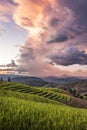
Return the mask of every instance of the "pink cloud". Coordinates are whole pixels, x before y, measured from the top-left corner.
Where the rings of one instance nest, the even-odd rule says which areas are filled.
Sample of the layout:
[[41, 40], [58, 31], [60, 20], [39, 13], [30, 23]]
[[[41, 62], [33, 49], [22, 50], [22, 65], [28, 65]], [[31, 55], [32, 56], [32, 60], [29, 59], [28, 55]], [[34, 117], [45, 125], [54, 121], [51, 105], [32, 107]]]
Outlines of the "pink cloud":
[[5, 1], [1, 1], [0, 4], [0, 21], [3, 21], [8, 23], [10, 20], [10, 18], [6, 15], [12, 16], [15, 9], [15, 6], [10, 3], [9, 2], [4, 0]]
[[[28, 31], [28, 37], [23, 46], [20, 46], [20, 50], [19, 48], [20, 53], [19, 62], [19, 66], [17, 66], [15, 70], [12, 71], [16, 71], [15, 72], [19, 71], [19, 73], [25, 73], [30, 75], [43, 76], [56, 75], [54, 76], [66, 75], [70, 74], [73, 75], [74, 73], [67, 69], [63, 69], [62, 66], [58, 66], [54, 64], [51, 64], [49, 57], [50, 56], [55, 53], [61, 53], [61, 49], [62, 51], [65, 47], [66, 46], [70, 45], [70, 41], [64, 41], [63, 43], [63, 39], [61, 45], [60, 43], [60, 39], [57, 38], [57, 41], [54, 43], [59, 43], [57, 44], [48, 44], [48, 41], [53, 40], [55, 41], [56, 36], [64, 36], [64, 34], [66, 34], [70, 33], [70, 36], [68, 36], [66, 40], [70, 39], [68, 37], [73, 37], [73, 33], [67, 32], [67, 28], [72, 26], [73, 23], [76, 17], [75, 16], [73, 12], [69, 8], [60, 6], [60, 4], [55, 0], [15, 0], [13, 1], [17, 3], [17, 6], [15, 6], [10, 3], [6, 2], [7, 3], [2, 2], [0, 5], [0, 17], [1, 15], [0, 21], [9, 22], [10, 19], [6, 16], [9, 15], [12, 17], [16, 24], [20, 26]], [[81, 75], [81, 72], [75, 72], [76, 74]], [[7, 68], [8, 71], [11, 71], [12, 69], [10, 70]], [[61, 34], [64, 33], [63, 35]]]
[[[62, 8], [58, 3], [58, 1], [56, 4], [56, 0], [46, 0], [48, 1], [40, 0], [18, 0], [14, 0], [18, 5], [14, 13], [13, 18], [17, 25], [18, 25], [22, 27], [28, 31], [28, 37], [24, 45], [20, 47], [20, 55], [19, 62], [18, 71], [22, 73], [23, 72], [28, 72], [29, 75], [44, 76], [55, 75], [55, 76], [67, 74], [72, 74], [72, 72], [71, 72], [67, 69], [63, 70], [61, 66], [60, 67], [50, 64], [49, 56], [55, 53], [61, 52], [61, 50], [65, 47], [68, 42], [65, 42], [61, 44], [56, 44], [48, 45], [47, 42], [48, 41], [55, 35], [59, 35], [59, 33], [63, 33], [61, 32], [67, 33], [66, 29], [67, 27], [72, 25], [75, 19], [75, 15], [74, 14], [71, 10], [66, 7], [64, 7]], [[56, 27], [55, 25], [56, 23]]]

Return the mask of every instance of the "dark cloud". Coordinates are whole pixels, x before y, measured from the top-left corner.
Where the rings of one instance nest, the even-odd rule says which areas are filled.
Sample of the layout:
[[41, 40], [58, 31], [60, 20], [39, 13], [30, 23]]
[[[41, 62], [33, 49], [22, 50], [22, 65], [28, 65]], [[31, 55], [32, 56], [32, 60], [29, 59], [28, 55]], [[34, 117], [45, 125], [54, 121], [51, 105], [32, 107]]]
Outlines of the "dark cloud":
[[35, 58], [33, 50], [33, 48], [28, 47], [24, 47], [22, 46], [20, 50], [21, 52], [21, 60], [24, 64], [24, 61], [26, 64], [26, 61], [30, 60], [34, 60]]
[[6, 65], [8, 67], [17, 67], [17, 65], [14, 60], [11, 60], [11, 63]]
[[[85, 35], [87, 31], [82, 27], [81, 27], [78, 25], [73, 25], [73, 27], [68, 26], [70, 27], [65, 27], [64, 30], [59, 31], [63, 33], [58, 33], [53, 35], [52, 37], [51, 35], [51, 40], [50, 40], [46, 43], [52, 43], [65, 42], [69, 40], [71, 40], [75, 41], [75, 40], [78, 36], [81, 40], [81, 36], [82, 38], [84, 34]], [[56, 32], [59, 32], [57, 28]], [[86, 39], [86, 41], [87, 41], [86, 37], [84, 40]], [[82, 43], [81, 42], [81, 44], [82, 44]]]
[[6, 65], [0, 65], [1, 69], [2, 67], [5, 68], [13, 68], [17, 67], [17, 65], [14, 60], [11, 60], [11, 63], [10, 63]]
[[14, 62], [16, 61], [12, 60], [10, 61], [12, 62], [6, 65], [0, 65], [0, 72], [4, 72], [12, 74], [14, 74], [18, 73], [17, 67], [19, 66]]
[[[81, 18], [79, 17], [74, 9], [70, 8], [69, 4], [72, 5], [70, 3], [64, 2], [63, 4], [63, 8], [66, 8], [64, 9], [63, 9], [61, 14], [60, 17], [54, 17], [50, 19], [50, 21], [49, 25], [53, 27], [55, 31], [53, 31], [51, 36], [48, 41], [48, 43], [52, 43], [65, 42], [69, 40], [69, 41], [71, 40], [75, 41], [76, 38], [79, 37], [81, 38], [83, 34], [85, 34], [87, 31], [87, 26], [85, 26], [84, 21], [82, 25], [81, 23], [82, 17]], [[84, 14], [83, 11], [78, 13], [80, 14], [79, 15], [81, 14], [82, 15]], [[78, 4], [77, 5], [80, 3], [78, 2], [77, 2]], [[84, 20], [85, 22], [86, 17]], [[65, 10], [65, 14], [64, 12]]]
[[49, 58], [52, 60], [53, 64], [54, 63], [58, 65], [69, 66], [69, 65], [78, 64], [83, 65], [87, 65], [87, 55], [84, 50], [80, 50], [74, 47], [70, 47], [70, 48], [65, 49], [60, 52], [57, 53], [59, 54], [53, 55]]
[[74, 12], [75, 12], [77, 18], [76, 21], [77, 23], [83, 25], [87, 25], [87, 0], [72, 0], [74, 1], [70, 0], [66, 0], [68, 1], [63, 0], [59, 0], [60, 2], [63, 6], [67, 6], [69, 8]]
[[14, 6], [17, 6], [18, 4], [12, 0], [2, 0], [4, 1], [0, 0], [0, 3], [3, 4], [8, 3]]
[[15, 6], [19, 5], [18, 4], [12, 0], [2, 0], [4, 1], [0, 0], [0, 4], [1, 3], [5, 4], [3, 3], [9, 3]]
[[[87, 48], [87, 37], [85, 37], [85, 36], [87, 32], [87, 0], [66, 0], [68, 1], [64, 0], [55, 0], [58, 1], [58, 6], [60, 3], [60, 6], [64, 9], [64, 8], [68, 8], [66, 9], [69, 10], [64, 13], [64, 10], [62, 10], [62, 11], [65, 15], [64, 14], [62, 21], [60, 16], [59, 19], [57, 26], [55, 23], [54, 23], [55, 22], [55, 19], [54, 22], [53, 21], [54, 25], [56, 26], [54, 26], [55, 30], [56, 33], [55, 33], [51, 35], [55, 35], [50, 38], [52, 40], [48, 40], [49, 42], [47, 43], [52, 43], [63, 42], [63, 43], [67, 41], [66, 45], [67, 43], [67, 47], [68, 45], [69, 41], [71, 45], [78, 46], [78, 47], [83, 46], [86, 48]], [[66, 22], [66, 19], [69, 19], [70, 16], [73, 16], [70, 19], [72, 20], [68, 22]], [[63, 39], [61, 36], [62, 35], [58, 35], [58, 33], [60, 33], [64, 35]], [[69, 12], [71, 12], [71, 15], [68, 14], [70, 14]], [[67, 16], [69, 17], [64, 17]], [[64, 23], [62, 22], [65, 21]], [[61, 26], [61, 30], [60, 28]]]
[[[86, 36], [84, 40], [85, 44], [84, 43], [85, 48], [81, 48], [83, 44], [82, 39], [83, 41], [83, 36], [87, 31], [86, 22], [85, 22], [87, 18], [85, 17], [87, 16], [86, 12], [86, 1], [84, 0], [72, 0], [74, 1], [68, 0], [58, 0], [58, 6], [55, 2], [56, 0], [50, 1], [52, 0], [43, 1], [45, 0], [27, 0], [23, 0], [22, 4], [21, 2], [22, 1], [18, 0], [19, 6], [16, 12], [15, 16], [16, 16], [14, 20], [19, 25], [24, 28], [29, 32], [29, 36], [23, 47], [21, 48], [20, 52], [19, 67], [17, 68], [20, 73], [23, 72], [27, 72], [31, 75], [47, 75], [54, 74], [56, 73], [59, 66], [55, 67], [55, 63], [57, 65], [69, 66], [74, 64], [87, 65], [87, 61], [86, 46]], [[57, 50], [58, 50], [62, 50], [57, 53], [56, 54]], [[60, 49], [65, 47], [67, 47], [63, 50]], [[53, 43], [60, 43], [58, 44], [51, 44]], [[68, 47], [70, 46], [76, 46], [74, 47]], [[47, 43], [51, 45], [49, 45], [45, 44]], [[34, 7], [34, 10], [31, 8]], [[68, 66], [67, 69], [65, 70], [68, 70]]]
[[68, 36], [65, 34], [60, 34], [56, 36], [52, 36], [54, 37], [49, 41], [47, 42], [50, 43], [55, 43], [60, 42], [64, 42], [68, 40]]
[[50, 20], [50, 25], [53, 27], [57, 26], [59, 21], [59, 19], [58, 18], [54, 18]]

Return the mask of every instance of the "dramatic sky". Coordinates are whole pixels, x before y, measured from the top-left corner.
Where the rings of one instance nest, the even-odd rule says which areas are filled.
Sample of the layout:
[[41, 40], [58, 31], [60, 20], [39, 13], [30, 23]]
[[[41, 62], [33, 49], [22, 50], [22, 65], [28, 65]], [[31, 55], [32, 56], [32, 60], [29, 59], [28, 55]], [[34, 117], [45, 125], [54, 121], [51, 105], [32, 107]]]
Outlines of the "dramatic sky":
[[0, 0], [0, 73], [19, 74], [21, 74], [33, 76], [65, 76], [63, 75], [70, 76], [78, 76], [87, 77], [87, 0], [32, 0]]

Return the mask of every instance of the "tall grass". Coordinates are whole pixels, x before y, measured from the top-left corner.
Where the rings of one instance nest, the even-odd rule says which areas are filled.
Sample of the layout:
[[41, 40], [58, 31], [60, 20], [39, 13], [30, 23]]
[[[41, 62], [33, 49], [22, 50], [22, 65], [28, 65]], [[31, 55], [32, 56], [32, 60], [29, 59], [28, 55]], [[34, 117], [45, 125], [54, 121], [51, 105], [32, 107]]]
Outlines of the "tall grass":
[[87, 130], [87, 109], [82, 109], [70, 107], [59, 102], [57, 101], [66, 101], [70, 100], [69, 96], [60, 92], [62, 91], [58, 89], [46, 88], [39, 88], [31, 87], [14, 83], [1, 83], [0, 86], [0, 130]]
[[22, 99], [4, 97], [0, 97], [0, 130], [87, 130], [87, 110], [85, 109], [78, 109], [65, 106], [49, 104], [45, 103], [38, 103], [30, 101], [20, 100]]

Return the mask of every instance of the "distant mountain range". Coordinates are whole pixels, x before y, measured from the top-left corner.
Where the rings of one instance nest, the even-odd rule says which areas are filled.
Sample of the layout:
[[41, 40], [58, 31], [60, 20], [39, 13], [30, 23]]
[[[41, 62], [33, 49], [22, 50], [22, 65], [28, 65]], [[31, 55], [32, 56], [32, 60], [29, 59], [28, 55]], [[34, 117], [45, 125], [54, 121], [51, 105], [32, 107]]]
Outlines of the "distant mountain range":
[[[7, 80], [9, 76], [11, 79], [13, 78], [18, 76], [18, 75], [5, 74], [0, 74], [0, 78], [3, 78], [3, 80]], [[20, 77], [20, 74], [19, 76]]]
[[32, 86], [43, 86], [49, 83], [47, 83], [47, 82], [40, 78], [36, 77], [15, 77], [14, 79], [13, 77], [11, 81], [14, 82], [20, 83]]
[[64, 87], [68, 88], [75, 87], [76, 85], [75, 83], [75, 86], [71, 85], [74, 83], [81, 82], [82, 81], [86, 81], [87, 83], [87, 78], [75, 77], [67, 77], [69, 76], [65, 77], [59, 77], [61, 78], [57, 77], [52, 77], [54, 76], [42, 78], [36, 77], [31, 77], [25, 76], [27, 77], [19, 75], [14, 75], [2, 74], [1, 76], [0, 74], [0, 79], [2, 76], [3, 80], [7, 81], [5, 80], [9, 79], [7, 78], [10, 77], [11, 81], [14, 82], [20, 83], [32, 86], [41, 86], [39, 87], [43, 86], [50, 87], [55, 87], [64, 88]]
[[75, 77], [59, 77], [61, 78], [57, 77], [51, 77], [53, 76], [49, 77], [42, 78], [36, 77], [27, 77], [18, 75], [14, 75], [2, 74], [4, 75], [0, 75], [0, 78], [3, 78], [4, 81], [7, 81], [9, 76], [12, 82], [15, 82], [28, 85], [30, 86], [47, 87], [51, 87], [56, 88], [54, 87], [59, 88], [65, 90], [70, 91], [71, 88], [72, 90], [72, 88], [79, 92], [81, 95], [86, 95], [87, 93], [87, 78]]
[[83, 80], [87, 80], [87, 78], [83, 78], [75, 77], [60, 77], [62, 78], [54, 77], [45, 77], [44, 80], [48, 82], [50, 82], [62, 84], [68, 83], [77, 82]]
[[74, 77], [64, 77], [60, 78], [54, 77], [47, 77], [45, 78], [44, 79], [44, 80], [51, 83], [52, 81], [52, 83], [56, 83], [56, 88], [64, 89], [70, 91], [70, 89], [73, 89], [80, 93], [82, 95], [87, 95], [87, 78], [83, 78], [79, 77], [80, 78]]

